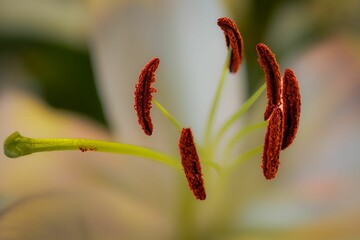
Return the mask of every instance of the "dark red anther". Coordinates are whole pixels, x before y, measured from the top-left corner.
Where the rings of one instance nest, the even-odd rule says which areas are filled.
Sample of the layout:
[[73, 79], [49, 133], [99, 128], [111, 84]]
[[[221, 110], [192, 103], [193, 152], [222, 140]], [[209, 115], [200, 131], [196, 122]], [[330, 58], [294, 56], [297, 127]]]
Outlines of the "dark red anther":
[[233, 20], [230, 19], [225, 17], [223, 17], [218, 19], [217, 23], [219, 27], [223, 30], [226, 40], [226, 43], [228, 47], [230, 46], [232, 50], [231, 53], [230, 65], [229, 68], [230, 72], [235, 73], [237, 72], [242, 61], [243, 55], [243, 40], [239, 31], [236, 25]]
[[152, 135], [153, 130], [153, 126], [151, 118], [150, 111], [152, 107], [152, 93], [156, 92], [156, 89], [151, 86], [155, 81], [155, 71], [157, 70], [160, 60], [156, 58], [151, 59], [142, 70], [139, 77], [138, 82], [135, 86], [134, 99], [134, 107], [137, 113], [138, 121], [142, 128], [145, 134]]
[[300, 90], [298, 82], [294, 73], [291, 69], [286, 69], [283, 80], [283, 101], [284, 123], [284, 134], [281, 149], [283, 150], [293, 143], [298, 129], [300, 118], [301, 107], [301, 103]]
[[272, 112], [269, 118], [267, 127], [266, 131], [265, 140], [262, 159], [262, 163], [261, 167], [262, 167], [265, 178], [269, 180], [275, 178], [278, 168], [280, 164], [279, 159], [280, 154], [283, 135], [283, 124], [284, 126], [283, 118], [283, 114], [282, 110], [277, 106]]
[[181, 134], [178, 145], [180, 150], [180, 154], [183, 168], [190, 188], [197, 199], [204, 200], [206, 199], [206, 194], [205, 190], [204, 183], [202, 176], [200, 161], [198, 155], [195, 145], [192, 132], [190, 128], [182, 128]]
[[258, 60], [261, 66], [264, 71], [266, 78], [266, 89], [268, 101], [266, 109], [264, 115], [264, 120], [267, 120], [270, 116], [274, 108], [281, 104], [281, 75], [278, 63], [277, 62], [275, 56], [269, 48], [265, 44], [261, 43], [256, 46], [259, 58]]

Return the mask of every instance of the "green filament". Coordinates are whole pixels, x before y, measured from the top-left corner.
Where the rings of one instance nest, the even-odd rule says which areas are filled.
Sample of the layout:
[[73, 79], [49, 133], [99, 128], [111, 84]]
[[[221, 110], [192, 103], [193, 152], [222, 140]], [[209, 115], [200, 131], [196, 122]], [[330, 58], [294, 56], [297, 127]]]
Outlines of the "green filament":
[[245, 136], [249, 133], [250, 133], [258, 129], [264, 128], [267, 124], [267, 121], [262, 121], [262, 122], [248, 126], [245, 127], [233, 135], [229, 141], [228, 145], [227, 143], [227, 148], [226, 152], [229, 151], [234, 148], [235, 144]]
[[248, 100], [244, 103], [240, 109], [229, 118], [221, 128], [217, 134], [215, 142], [218, 143], [222, 137], [226, 132], [232, 125], [235, 122], [240, 119], [243, 114], [252, 106], [261, 95], [265, 89], [266, 88], [266, 84], [263, 84]]
[[227, 168], [227, 172], [228, 174], [231, 173], [236, 170], [239, 166], [240, 165], [250, 158], [250, 157], [254, 156], [258, 154], [262, 151], [263, 147], [263, 145], [256, 147], [243, 153], [238, 156], [229, 168]]
[[164, 116], [168, 118], [173, 125], [180, 131], [182, 130], [182, 125], [167, 111], [158, 101], [153, 98], [152, 101], [161, 112], [162, 112]]
[[82, 139], [47, 139], [43, 138], [39, 139], [23, 137], [17, 132], [15, 132], [7, 138], [4, 144], [4, 152], [9, 157], [14, 158], [38, 152], [62, 150], [70, 150], [93, 151], [124, 154], [147, 158], [177, 169], [181, 169], [180, 163], [178, 159], [156, 151], [151, 149], [134, 145], [96, 140]]
[[219, 103], [220, 96], [222, 91], [226, 76], [227, 71], [230, 63], [231, 49], [232, 48], [229, 48], [227, 56], [223, 69], [220, 81], [218, 85], [214, 100], [212, 104], [212, 105], [208, 119], [206, 126], [204, 141], [205, 143], [210, 140], [211, 135], [211, 131], [215, 117], [216, 110]]

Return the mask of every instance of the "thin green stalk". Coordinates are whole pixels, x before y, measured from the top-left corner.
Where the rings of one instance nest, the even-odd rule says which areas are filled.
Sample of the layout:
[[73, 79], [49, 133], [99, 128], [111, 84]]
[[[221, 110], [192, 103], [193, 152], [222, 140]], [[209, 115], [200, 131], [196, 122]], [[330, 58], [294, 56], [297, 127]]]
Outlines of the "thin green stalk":
[[158, 101], [153, 98], [152, 101], [157, 107], [171, 122], [180, 132], [182, 128], [182, 125], [167, 111]]
[[208, 119], [206, 126], [204, 141], [205, 145], [206, 143], [206, 142], [210, 140], [211, 132], [211, 131], [215, 117], [216, 110], [219, 103], [220, 96], [222, 91], [226, 76], [227, 71], [230, 63], [231, 49], [232, 48], [229, 48], [225, 63], [223, 69], [220, 81], [218, 85], [214, 100], [212, 104], [212, 105]]
[[[228, 119], [216, 135], [215, 142], [218, 143], [222, 137], [231, 126], [231, 125], [239, 119], [254, 103], [260, 96], [264, 91], [266, 87], [266, 84], [263, 84], [247, 101], [243, 104], [241, 108]], [[218, 144], [215, 144], [215, 145], [216, 146]]]
[[[172, 123], [179, 131], [181, 131], [183, 127], [181, 125], [163, 106], [156, 100], [153, 98], [152, 100], [153, 102], [158, 108]], [[202, 162], [207, 165], [213, 167], [220, 175], [221, 171], [221, 166], [215, 162], [210, 160], [207, 160], [206, 156], [205, 158], [202, 158], [201, 161]], [[204, 155], [204, 151], [201, 145], [196, 144], [196, 147], [198, 151], [202, 153], [203, 157]]]
[[213, 161], [205, 159], [203, 159], [200, 161], [206, 164], [206, 165], [211, 167], [215, 169], [218, 173], [219, 174], [223, 173], [222, 172], [222, 168], [221, 165], [220, 165], [217, 163]]
[[67, 150], [93, 151], [124, 154], [147, 158], [174, 168], [181, 170], [180, 162], [178, 159], [156, 151], [151, 149], [134, 145], [96, 140], [82, 139], [39, 139], [23, 137], [17, 132], [15, 132], [7, 138], [4, 144], [4, 152], [9, 157], [14, 158], [38, 152], [50, 151]]
[[180, 195], [181, 193], [180, 198], [178, 209], [178, 218], [177, 229], [176, 240], [195, 240], [196, 231], [195, 216], [196, 212], [194, 208], [195, 208], [195, 201], [196, 201], [192, 195], [189, 191], [188, 187], [184, 184], [180, 183], [182, 184], [177, 188], [181, 190]]
[[237, 142], [243, 137], [249, 133], [250, 133], [258, 129], [260, 129], [266, 127], [267, 123], [267, 121], [263, 121], [259, 123], [258, 123], [248, 126], [245, 127], [233, 135], [226, 146], [226, 148], [225, 152], [230, 152], [234, 147]]
[[230, 161], [231, 155], [235, 146], [236, 143], [241, 140], [241, 138], [250, 133], [256, 130], [264, 127], [267, 125], [267, 121], [264, 121], [262, 122], [248, 126], [245, 127], [233, 135], [230, 139], [226, 145], [223, 156], [224, 156], [223, 159], [229, 161]]
[[227, 174], [230, 174], [237, 169], [239, 165], [240, 165], [250, 158], [251, 157], [261, 152], [263, 148], [263, 145], [256, 147], [246, 152], [239, 155], [235, 160], [232, 165], [229, 166], [226, 170]]

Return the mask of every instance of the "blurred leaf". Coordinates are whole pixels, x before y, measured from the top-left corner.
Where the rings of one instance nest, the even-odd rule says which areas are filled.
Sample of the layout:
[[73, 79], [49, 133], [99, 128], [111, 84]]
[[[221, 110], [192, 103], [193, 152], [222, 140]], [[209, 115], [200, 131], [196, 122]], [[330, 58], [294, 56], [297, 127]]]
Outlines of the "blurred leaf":
[[105, 125], [107, 125], [94, 81], [94, 76], [88, 49], [81, 49], [77, 48], [57, 42], [53, 42], [43, 39], [37, 39], [18, 36], [7, 36], [3, 34], [0, 37], [0, 56], [4, 54], [20, 58], [23, 62], [27, 70], [32, 74], [33, 78], [37, 82], [36, 84], [40, 86], [44, 99], [53, 106], [58, 108], [67, 109], [84, 114], [100, 122]]

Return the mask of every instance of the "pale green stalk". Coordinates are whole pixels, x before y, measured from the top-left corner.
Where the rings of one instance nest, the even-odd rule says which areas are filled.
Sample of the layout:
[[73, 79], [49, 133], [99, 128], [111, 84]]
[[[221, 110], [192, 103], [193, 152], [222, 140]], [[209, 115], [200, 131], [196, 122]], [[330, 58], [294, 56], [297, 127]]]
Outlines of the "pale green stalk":
[[215, 145], [214, 143], [215, 147], [219, 141], [220, 143], [221, 138], [232, 125], [235, 122], [239, 119], [240, 119], [243, 114], [250, 108], [261, 95], [265, 89], [266, 88], [266, 84], [264, 84], [245, 102], [242, 106], [242, 107], [227, 120], [218, 132], [215, 139]]
[[249, 133], [250, 133], [258, 129], [260, 129], [266, 127], [267, 123], [267, 121], [262, 121], [262, 122], [248, 126], [245, 127], [233, 135], [226, 146], [226, 148], [225, 152], [231, 152], [237, 142], [239, 141], [245, 136]]
[[14, 158], [38, 152], [50, 151], [67, 150], [96, 151], [100, 152], [117, 153], [147, 158], [166, 165], [179, 170], [181, 169], [180, 162], [178, 159], [156, 151], [151, 149], [134, 145], [119, 143], [96, 140], [82, 139], [65, 139], [29, 138], [21, 136], [17, 131], [7, 138], [4, 144], [4, 152], [9, 157]]
[[236, 143], [242, 139], [243, 137], [252, 132], [258, 129], [260, 129], [266, 126], [267, 125], [267, 121], [264, 121], [262, 122], [248, 126], [245, 127], [234, 134], [230, 139], [226, 145], [223, 156], [224, 161], [230, 162], [231, 156], [232, 153]]
[[230, 174], [234, 171], [243, 163], [251, 157], [259, 153], [263, 150], [263, 145], [256, 147], [239, 155], [240, 156], [236, 157], [234, 162], [226, 169], [226, 173], [229, 174]]
[[223, 69], [220, 81], [217, 88], [215, 96], [210, 112], [207, 122], [205, 132], [204, 143], [206, 144], [210, 139], [211, 135], [211, 131], [215, 117], [215, 115], [219, 102], [220, 97], [223, 87], [230, 62], [231, 50], [231, 48], [229, 48], [227, 56]]
[[182, 125], [167, 111], [158, 101], [153, 98], [152, 101], [156, 106], [170, 121], [180, 132], [182, 129]]
[[[156, 100], [153, 98], [152, 100], [153, 102], [157, 107], [171, 122], [179, 131], [181, 131], [183, 127], [181, 125], [163, 106]], [[207, 157], [205, 157], [201, 159], [201, 163], [202, 162], [207, 165], [213, 167], [220, 175], [221, 171], [221, 166], [215, 162], [210, 160], [209, 161]], [[201, 152], [202, 156], [204, 156], [205, 155], [202, 146], [196, 144], [196, 147], [199, 152]]]
[[215, 169], [218, 173], [219, 174], [223, 173], [222, 172], [222, 168], [221, 165], [220, 165], [217, 163], [213, 161], [206, 159], [208, 158], [205, 158], [201, 159], [201, 162], [205, 163], [206, 165], [211, 167]]

